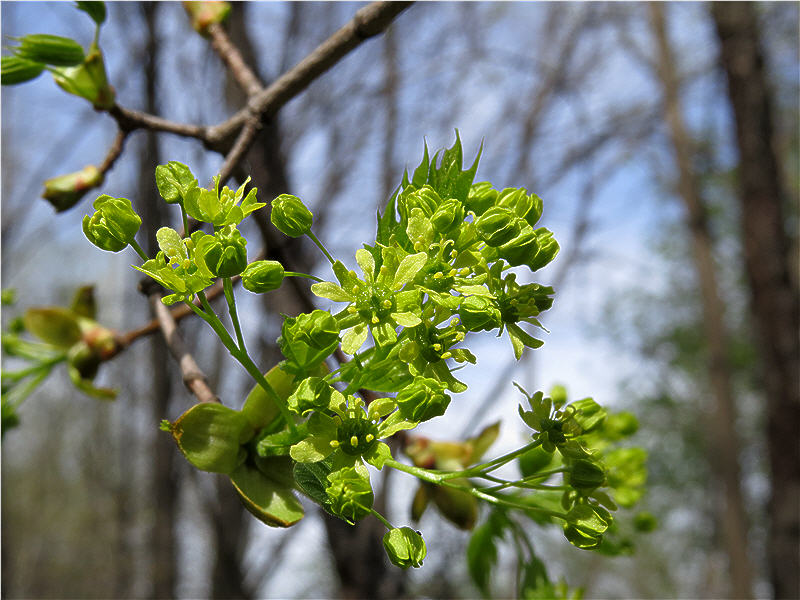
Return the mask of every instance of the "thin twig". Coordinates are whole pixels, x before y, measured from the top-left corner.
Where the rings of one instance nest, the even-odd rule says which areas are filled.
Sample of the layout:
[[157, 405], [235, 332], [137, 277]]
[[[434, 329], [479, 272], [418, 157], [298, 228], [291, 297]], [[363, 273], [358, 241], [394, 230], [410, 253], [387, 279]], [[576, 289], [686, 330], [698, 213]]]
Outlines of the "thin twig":
[[126, 139], [130, 132], [120, 128], [103, 162], [99, 168], [100, 172], [104, 174], [108, 172], [122, 153]]
[[235, 80], [249, 97], [256, 95], [263, 90], [263, 85], [257, 76], [244, 60], [239, 50], [231, 41], [226, 31], [220, 24], [215, 23], [208, 26], [207, 31], [211, 39], [211, 45], [227, 66]]
[[413, 2], [374, 2], [356, 12], [352, 20], [342, 27], [293, 68], [279, 78], [249, 101], [247, 106], [223, 123], [207, 130], [209, 144], [224, 140], [245, 123], [254, 112], [264, 118], [275, 114], [280, 108], [310, 85], [314, 80], [332, 67], [347, 54], [369, 38], [381, 33], [399, 13], [406, 9]]
[[219, 399], [210, 388], [206, 377], [188, 350], [182, 338], [177, 330], [177, 325], [169, 310], [161, 301], [161, 295], [159, 291], [148, 296], [149, 303], [159, 322], [165, 341], [170, 352], [179, 364], [184, 384], [200, 402], [220, 403]]
[[255, 139], [257, 133], [260, 128], [260, 120], [258, 115], [251, 115], [244, 127], [238, 135], [233, 147], [227, 155], [223, 164], [219, 171], [220, 183], [225, 183], [241, 159], [248, 150]]
[[115, 104], [108, 112], [117, 122], [121, 130], [132, 131], [141, 128], [171, 133], [184, 137], [195, 138], [205, 142], [207, 138], [208, 127], [176, 122], [143, 112], [125, 108]]

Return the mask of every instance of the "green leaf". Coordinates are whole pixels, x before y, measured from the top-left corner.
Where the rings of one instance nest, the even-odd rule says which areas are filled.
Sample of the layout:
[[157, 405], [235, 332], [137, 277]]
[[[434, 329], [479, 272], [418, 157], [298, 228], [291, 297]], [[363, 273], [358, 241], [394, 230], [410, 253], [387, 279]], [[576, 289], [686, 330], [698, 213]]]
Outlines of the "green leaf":
[[323, 507], [326, 511], [331, 512], [329, 508], [330, 500], [325, 490], [328, 484], [328, 476], [331, 472], [331, 465], [330, 461], [321, 461], [314, 463], [296, 463], [294, 467], [294, 478], [300, 490], [313, 501]]
[[507, 519], [501, 511], [496, 510], [491, 512], [486, 522], [474, 530], [467, 546], [467, 564], [470, 577], [484, 597], [490, 597], [490, 587], [491, 572], [497, 563], [497, 545], [504, 535], [507, 524]]
[[100, 387], [94, 386], [91, 380], [82, 377], [79, 371], [76, 367], [69, 365], [68, 369], [68, 373], [72, 382], [77, 389], [91, 397], [101, 400], [114, 400], [117, 395], [117, 391], [111, 388]]
[[75, 314], [63, 307], [48, 307], [46, 308], [32, 308], [27, 310], [23, 317], [25, 328], [32, 334], [46, 342], [60, 348], [69, 348], [81, 339], [81, 330]]
[[230, 474], [240, 465], [244, 458], [244, 451], [242, 445], [252, 438], [254, 431], [248, 420], [242, 413], [220, 404], [212, 403], [202, 403], [194, 406], [181, 415], [171, 426], [171, 432], [181, 451], [190, 463], [201, 470]]
[[76, 7], [87, 14], [99, 26], [106, 20], [106, 11], [105, 2], [100, 1], [80, 0], [76, 0]]
[[311, 285], [311, 290], [316, 296], [338, 302], [352, 302], [354, 298], [337, 284], [330, 282], [319, 282]]
[[230, 474], [231, 481], [249, 511], [260, 520], [268, 525], [276, 527], [290, 527], [299, 521], [304, 515], [304, 510], [291, 489], [268, 477], [259, 470], [243, 463]]
[[13, 50], [20, 57], [32, 61], [54, 66], [76, 66], [84, 62], [85, 56], [82, 46], [75, 41], [69, 38], [47, 34], [31, 34], [16, 40], [21, 44]]
[[407, 256], [402, 259], [395, 275], [394, 280], [392, 285], [393, 289], [398, 290], [402, 288], [405, 284], [413, 280], [416, 275], [425, 265], [427, 261], [427, 255], [424, 251], [419, 253]]
[[4, 56], [0, 61], [0, 80], [3, 85], [14, 85], [26, 82], [34, 79], [40, 75], [46, 66], [42, 63], [26, 59], [16, 56]]

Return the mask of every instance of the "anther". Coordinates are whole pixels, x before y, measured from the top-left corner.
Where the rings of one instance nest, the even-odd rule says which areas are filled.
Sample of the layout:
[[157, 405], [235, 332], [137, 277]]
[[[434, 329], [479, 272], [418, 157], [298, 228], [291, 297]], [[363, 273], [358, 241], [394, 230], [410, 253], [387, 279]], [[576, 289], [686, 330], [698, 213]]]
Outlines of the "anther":
[[353, 435], [352, 437], [351, 435], [350, 442], [351, 446], [356, 447], [358, 444], [358, 440], [357, 436]]

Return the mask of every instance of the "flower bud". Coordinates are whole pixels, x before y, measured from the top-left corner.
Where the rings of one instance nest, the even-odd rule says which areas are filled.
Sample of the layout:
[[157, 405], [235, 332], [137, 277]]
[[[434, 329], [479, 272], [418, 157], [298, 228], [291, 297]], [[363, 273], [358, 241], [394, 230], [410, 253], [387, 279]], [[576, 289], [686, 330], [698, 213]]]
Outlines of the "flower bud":
[[497, 203], [498, 191], [492, 188], [490, 182], [478, 182], [471, 186], [466, 202], [466, 208], [479, 216]]
[[458, 201], [454, 199], [449, 199], [440, 204], [430, 219], [435, 230], [441, 233], [446, 233], [454, 228], [459, 226], [464, 220], [464, 209], [462, 204]]
[[243, 287], [248, 290], [255, 293], [263, 293], [277, 289], [281, 285], [284, 278], [284, 269], [281, 263], [277, 261], [267, 260], [261, 260], [248, 264], [241, 276]]
[[292, 411], [302, 416], [313, 410], [324, 408], [329, 405], [333, 388], [320, 377], [310, 377], [303, 380], [295, 391], [291, 394], [287, 400], [287, 404]]
[[92, 216], [86, 215], [83, 220], [82, 227], [85, 235], [93, 244], [106, 251], [118, 252], [126, 248], [134, 238], [141, 224], [141, 219], [133, 209], [131, 201], [125, 198], [114, 198], [108, 195], [102, 195], [93, 202], [95, 212]]
[[520, 230], [518, 219], [511, 210], [504, 207], [498, 207], [496, 206], [489, 209], [474, 221], [478, 234], [489, 246], [494, 247], [500, 246], [508, 242], [518, 235]]
[[332, 472], [327, 477], [329, 484], [325, 490], [330, 501], [330, 510], [337, 516], [353, 524], [369, 514], [374, 500], [374, 495], [370, 483], [368, 473], [366, 473], [366, 477], [362, 477], [355, 468], [351, 467]]
[[300, 199], [295, 196], [287, 194], [282, 194], [272, 201], [271, 221], [278, 230], [290, 237], [299, 237], [309, 233], [313, 220], [313, 215], [303, 203]]
[[492, 330], [500, 326], [501, 322], [501, 313], [493, 300], [482, 296], [470, 296], [463, 299], [459, 308], [459, 317], [464, 328], [470, 331]]
[[503, 258], [512, 266], [518, 266], [530, 263], [537, 254], [538, 248], [538, 238], [533, 229], [526, 224], [521, 233], [498, 248], [498, 255]]
[[425, 543], [420, 533], [408, 527], [390, 529], [383, 537], [383, 545], [391, 562], [395, 565], [404, 569], [411, 567], [417, 568], [421, 566], [426, 554], [426, 548]]
[[422, 422], [444, 414], [452, 398], [444, 392], [446, 385], [432, 378], [417, 377], [414, 381], [399, 392], [396, 399], [401, 415], [411, 421]]
[[70, 38], [46, 34], [34, 34], [18, 39], [20, 46], [15, 49], [15, 53], [21, 58], [54, 66], [73, 66], [81, 64], [84, 60], [84, 52], [82, 46]]
[[535, 230], [537, 236], [538, 250], [534, 258], [530, 261], [526, 263], [531, 270], [534, 271], [545, 266], [553, 260], [558, 253], [560, 248], [558, 243], [553, 237], [553, 233], [545, 228], [539, 228]]
[[587, 492], [595, 489], [603, 485], [606, 479], [604, 470], [598, 465], [588, 460], [579, 459], [575, 461], [569, 469], [569, 484], [575, 488]]
[[247, 265], [246, 239], [240, 234], [238, 230], [231, 226], [219, 231], [212, 236], [208, 235], [200, 239], [196, 249], [196, 259], [202, 260], [211, 273], [218, 277], [232, 277], [241, 273]]
[[102, 185], [104, 178], [103, 174], [96, 166], [88, 165], [79, 171], [45, 180], [45, 190], [42, 197], [46, 199], [53, 205], [57, 212], [62, 212], [74, 206], [90, 189]]
[[157, 187], [161, 196], [168, 203], [175, 203], [180, 202], [191, 188], [197, 186], [197, 180], [192, 173], [188, 166], [177, 161], [171, 161], [164, 165], [157, 165], [155, 172], [155, 176]]
[[328, 311], [315, 310], [310, 313], [302, 313], [295, 318], [291, 317], [284, 319], [278, 343], [282, 352], [287, 359], [283, 365], [286, 371], [305, 376], [306, 372], [316, 367], [333, 352], [339, 343], [339, 328], [335, 319]]
[[44, 69], [45, 65], [42, 63], [33, 61], [16, 56], [5, 56], [1, 58], [0, 73], [0, 79], [3, 85], [13, 85], [23, 83], [38, 77]]
[[412, 191], [407, 194], [402, 194], [398, 200], [398, 209], [402, 217], [408, 219], [413, 209], [417, 208], [421, 209], [425, 217], [431, 217], [443, 200], [439, 196], [430, 186], [426, 185], [419, 189]]

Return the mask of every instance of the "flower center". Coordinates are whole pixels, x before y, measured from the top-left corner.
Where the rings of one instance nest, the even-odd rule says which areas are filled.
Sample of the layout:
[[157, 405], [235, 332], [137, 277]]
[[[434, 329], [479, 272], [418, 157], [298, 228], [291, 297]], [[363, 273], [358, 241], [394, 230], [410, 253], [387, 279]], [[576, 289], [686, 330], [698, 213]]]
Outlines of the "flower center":
[[370, 451], [376, 445], [378, 436], [378, 430], [377, 425], [366, 419], [362, 418], [344, 418], [337, 431], [337, 439], [339, 443], [339, 448], [346, 454], [354, 456], [360, 456]]

